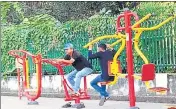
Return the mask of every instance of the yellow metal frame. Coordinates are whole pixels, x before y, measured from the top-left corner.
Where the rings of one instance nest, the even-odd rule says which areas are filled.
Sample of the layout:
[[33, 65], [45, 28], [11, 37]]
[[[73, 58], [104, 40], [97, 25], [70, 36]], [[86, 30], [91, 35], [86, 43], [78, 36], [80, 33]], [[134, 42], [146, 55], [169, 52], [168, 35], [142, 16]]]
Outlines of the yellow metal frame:
[[173, 19], [176, 18], [176, 14], [168, 18], [159, 24], [155, 26], [148, 28], [135, 28], [137, 25], [143, 22], [148, 19], [151, 15], [152, 14], [149, 14], [147, 15], [137, 22], [132, 26], [132, 30], [136, 30], [137, 31], [142, 30], [140, 31], [144, 31], [148, 30], [146, 31], [151, 30], [155, 30], [159, 28]]
[[[154, 30], [159, 28], [168, 22], [175, 18], [176, 18], [176, 13], [175, 15], [170, 17], [159, 24], [153, 27], [147, 28], [135, 28], [135, 27], [144, 21], [148, 19], [151, 15], [152, 14], [149, 14], [147, 15], [137, 22], [132, 26], [132, 30], [135, 30], [136, 32], [134, 39], [134, 47], [136, 51], [142, 59], [146, 65], [147, 64], [150, 62], [148, 60], [139, 48], [139, 39], [143, 31], [150, 30]], [[144, 82], [148, 90], [149, 89], [151, 88], [149, 81], [146, 81]], [[133, 75], [135, 79], [140, 79], [141, 81], [141, 77], [136, 75]], [[159, 92], [162, 94], [166, 93], [166, 91], [161, 91], [163, 92]], [[149, 91], [153, 92], [152, 90]]]
[[25, 59], [26, 63], [26, 83], [27, 81], [26, 85], [28, 86], [26, 86], [29, 90], [30, 85], [29, 84], [29, 62], [27, 58]]
[[[30, 87], [30, 83], [29, 80], [30, 82], [29, 77], [30, 79], [29, 74], [29, 63], [28, 58], [25, 59], [26, 63], [26, 75], [27, 89], [31, 88]], [[39, 77], [38, 72], [38, 61], [35, 57], [36, 66], [35, 64], [36, 68], [36, 74], [37, 84], [38, 84], [38, 75]], [[37, 91], [36, 89], [35, 92]], [[38, 85], [37, 85], [37, 86], [38, 86]]]
[[152, 14], [148, 13], [150, 14], [148, 14], [140, 20], [138, 21], [134, 24], [133, 23], [132, 30], [134, 28], [141, 23], [148, 19]]
[[[92, 45], [97, 42], [101, 40], [106, 39], [114, 38], [121, 39], [122, 37], [125, 38], [126, 36], [120, 33], [117, 34], [111, 35], [109, 35], [101, 36], [93, 40], [84, 46], [82, 47], [86, 48], [90, 46], [91, 45]], [[119, 42], [115, 42], [110, 46], [113, 46], [118, 43], [120, 42], [119, 40]]]
[[38, 75], [39, 77], [38, 73], [39, 75], [38, 71], [39, 73], [38, 68], [38, 61], [35, 57], [36, 61], [35, 60], [36, 64], [36, 74], [37, 84], [37, 88], [35, 89], [38, 89]]
[[118, 70], [119, 66], [117, 62], [117, 59], [118, 57], [124, 49], [126, 44], [126, 42], [125, 38], [122, 37], [121, 41], [122, 39], [122, 43], [119, 49], [116, 53], [113, 58], [113, 63], [112, 61], [111, 70], [110, 68], [111, 72], [116, 76], [114, 76], [115, 78], [113, 79], [115, 80], [107, 84], [110, 85], [114, 85], [118, 80], [118, 76], [119, 78], [122, 74], [121, 73], [123, 72], [119, 72], [119, 68]]

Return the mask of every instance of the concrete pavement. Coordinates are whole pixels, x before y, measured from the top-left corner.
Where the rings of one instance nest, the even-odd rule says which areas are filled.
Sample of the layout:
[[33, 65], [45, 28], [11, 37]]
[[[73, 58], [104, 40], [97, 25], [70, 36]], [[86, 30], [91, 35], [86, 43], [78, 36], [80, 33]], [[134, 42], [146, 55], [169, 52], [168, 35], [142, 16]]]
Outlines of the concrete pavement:
[[[6, 96], [1, 96], [1, 108], [4, 109], [63, 109], [60, 107], [66, 103], [62, 98], [47, 98], [41, 97], [37, 100], [39, 103], [39, 105], [27, 105], [27, 100], [24, 96], [20, 101], [18, 97]], [[105, 103], [103, 107], [102, 105], [101, 107], [98, 105], [99, 101], [97, 100], [87, 100], [83, 101], [86, 107], [85, 109], [129, 109], [129, 102], [125, 101], [110, 101], [110, 100]], [[135, 104], [141, 109], [167, 109], [166, 104], [162, 103], [151, 103], [139, 102]], [[68, 109], [72, 109], [74, 108], [70, 108]]]

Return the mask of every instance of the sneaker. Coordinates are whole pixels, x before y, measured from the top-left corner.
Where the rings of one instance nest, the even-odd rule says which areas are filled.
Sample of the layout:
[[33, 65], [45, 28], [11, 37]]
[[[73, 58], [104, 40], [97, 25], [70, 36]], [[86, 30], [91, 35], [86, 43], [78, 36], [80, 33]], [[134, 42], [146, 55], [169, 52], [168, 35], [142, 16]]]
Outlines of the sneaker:
[[101, 98], [99, 104], [99, 106], [103, 106], [106, 99], [104, 96], [102, 97]]
[[109, 95], [108, 97], [105, 97], [105, 102], [109, 99], [110, 99]]
[[62, 106], [62, 108], [67, 108], [72, 106], [71, 103], [71, 102], [68, 103]]

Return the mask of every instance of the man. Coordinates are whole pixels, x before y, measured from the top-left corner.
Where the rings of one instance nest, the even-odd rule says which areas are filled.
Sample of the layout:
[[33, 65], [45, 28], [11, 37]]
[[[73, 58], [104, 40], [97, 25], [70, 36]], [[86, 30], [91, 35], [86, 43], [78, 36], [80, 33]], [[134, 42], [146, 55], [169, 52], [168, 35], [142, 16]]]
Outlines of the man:
[[[71, 43], [67, 43], [69, 44], [66, 44], [64, 48], [66, 55], [64, 59], [58, 59], [59, 62], [63, 62], [67, 63], [72, 64], [72, 66], [76, 69], [74, 70], [70, 73], [68, 74], [68, 78], [67, 78], [73, 89], [74, 93], [74, 94], [78, 96], [79, 95], [79, 91], [80, 87], [81, 78], [90, 74], [93, 72], [92, 67], [88, 60], [85, 57], [75, 50], [74, 49], [73, 45]], [[75, 82], [74, 80], [75, 78]]]
[[98, 86], [98, 82], [103, 82], [108, 81], [114, 79], [108, 75], [108, 61], [112, 61], [113, 59], [114, 54], [115, 56], [115, 50], [111, 49], [112, 50], [106, 50], [108, 46], [109, 49], [110, 47], [110, 45], [106, 44], [108, 45], [104, 44], [100, 44], [98, 47], [98, 52], [94, 54], [92, 54], [92, 46], [89, 46], [89, 50], [88, 57], [90, 59], [94, 59], [98, 58], [99, 60], [100, 65], [101, 69], [101, 74], [96, 77], [96, 78], [91, 81], [91, 85], [94, 89], [100, 93], [101, 97], [100, 103], [99, 104], [100, 106], [104, 105], [104, 103], [109, 97], [109, 95], [106, 90], [106, 85], [102, 85], [100, 86], [102, 87]]

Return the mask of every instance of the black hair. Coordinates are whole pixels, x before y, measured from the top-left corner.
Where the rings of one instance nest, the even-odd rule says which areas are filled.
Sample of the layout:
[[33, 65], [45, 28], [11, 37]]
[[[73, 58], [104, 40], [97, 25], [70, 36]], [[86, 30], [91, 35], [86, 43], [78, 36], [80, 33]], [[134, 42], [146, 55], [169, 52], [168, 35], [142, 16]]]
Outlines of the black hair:
[[100, 47], [105, 50], [106, 50], [107, 47], [106, 44], [102, 44], [102, 43], [97, 46]]

